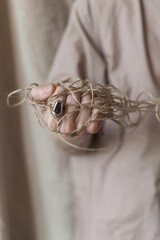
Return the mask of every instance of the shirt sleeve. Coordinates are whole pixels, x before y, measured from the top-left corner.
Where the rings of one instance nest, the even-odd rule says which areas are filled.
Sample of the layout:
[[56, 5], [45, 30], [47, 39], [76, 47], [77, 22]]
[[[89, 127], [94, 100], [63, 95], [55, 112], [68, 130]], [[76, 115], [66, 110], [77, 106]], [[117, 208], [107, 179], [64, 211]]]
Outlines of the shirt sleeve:
[[66, 77], [79, 77], [83, 78], [85, 77], [95, 82], [98, 82], [102, 84], [106, 84], [106, 65], [102, 54], [100, 48], [100, 44], [98, 36], [98, 31], [95, 24], [95, 19], [96, 14], [94, 14], [96, 7], [93, 0], [77, 0], [73, 5], [70, 16], [67, 28], [66, 29], [51, 69], [48, 80], [50, 82], [55, 82], [62, 79]]

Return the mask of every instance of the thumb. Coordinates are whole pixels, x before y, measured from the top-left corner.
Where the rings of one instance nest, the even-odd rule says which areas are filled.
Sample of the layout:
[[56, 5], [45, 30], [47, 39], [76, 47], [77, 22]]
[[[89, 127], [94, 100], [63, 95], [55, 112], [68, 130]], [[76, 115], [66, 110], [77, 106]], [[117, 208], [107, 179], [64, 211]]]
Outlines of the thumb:
[[54, 84], [50, 83], [49, 84], [45, 84], [38, 86], [33, 87], [30, 93], [33, 99], [40, 101], [46, 100], [49, 97], [53, 94], [56, 88], [56, 86]]

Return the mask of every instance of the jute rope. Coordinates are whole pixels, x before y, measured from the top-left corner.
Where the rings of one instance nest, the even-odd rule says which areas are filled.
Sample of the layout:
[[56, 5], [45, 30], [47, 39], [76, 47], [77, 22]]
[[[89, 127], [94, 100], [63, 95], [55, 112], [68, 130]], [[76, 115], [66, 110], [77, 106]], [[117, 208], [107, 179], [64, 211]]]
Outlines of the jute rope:
[[[60, 134], [62, 140], [66, 143], [68, 142], [61, 136], [65, 134], [60, 131], [60, 126], [63, 120], [69, 115], [76, 111], [80, 112], [84, 109], [96, 110], [96, 113], [91, 115], [87, 122], [83, 124], [80, 128], [74, 129], [73, 131], [66, 134], [68, 136], [73, 136], [85, 127], [89, 125], [93, 121], [104, 121], [111, 120], [121, 126], [126, 128], [131, 127], [138, 126], [143, 120], [147, 113], [154, 112], [157, 119], [160, 123], [160, 98], [155, 98], [149, 93], [144, 92], [139, 94], [135, 100], [132, 100], [127, 97], [127, 95], [117, 88], [112, 85], [103, 86], [97, 83], [92, 83], [88, 80], [78, 79], [72, 79], [70, 78], [65, 80], [57, 83], [64, 89], [61, 93], [51, 95], [47, 100], [43, 101], [38, 101], [32, 98], [31, 93], [30, 95], [31, 90], [34, 86], [38, 86], [38, 84], [32, 84], [25, 89], [19, 89], [10, 93], [7, 98], [7, 105], [11, 107], [15, 107], [24, 103], [27, 98], [31, 105], [40, 125], [49, 133], [53, 133], [48, 127], [45, 122], [42, 116], [41, 111], [50, 108], [53, 101], [58, 97], [64, 95], [72, 95], [74, 101], [73, 105], [76, 105], [76, 110], [69, 112], [65, 113], [60, 119], [55, 119], [57, 125], [57, 129], [56, 133]], [[77, 94], [84, 96], [88, 94], [91, 96], [91, 100], [87, 102], [83, 103], [76, 98]], [[22, 99], [15, 103], [11, 103], [12, 98], [22, 93], [23, 95]], [[68, 143], [71, 146], [83, 150], [88, 150], [85, 148], [80, 148], [70, 143]]]

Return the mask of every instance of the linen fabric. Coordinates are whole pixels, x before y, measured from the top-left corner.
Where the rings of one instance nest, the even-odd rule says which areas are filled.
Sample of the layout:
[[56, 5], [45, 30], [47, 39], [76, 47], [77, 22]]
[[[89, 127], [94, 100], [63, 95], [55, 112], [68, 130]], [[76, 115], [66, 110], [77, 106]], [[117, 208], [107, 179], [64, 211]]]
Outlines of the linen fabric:
[[[106, 121], [103, 128], [103, 134], [97, 134], [90, 138], [86, 138], [83, 145], [93, 147], [106, 147], [106, 151], [100, 151], [70, 156], [70, 172], [72, 180], [74, 214], [75, 224], [75, 234], [74, 239], [79, 240], [160, 240], [160, 199], [159, 194], [160, 184], [160, 124], [153, 113], [148, 113], [142, 124], [137, 127], [130, 129], [121, 128], [111, 121]], [[49, 76], [49, 81], [55, 82], [67, 76], [87, 78], [104, 85], [110, 83], [124, 91], [131, 99], [136, 99], [139, 93], [144, 92], [149, 92], [155, 97], [160, 96], [160, 30], [159, 26], [160, 16], [160, 2], [157, 0], [118, 0], [79, 0], [74, 3], [68, 25], [58, 51]], [[135, 112], [133, 119], [137, 117]]]

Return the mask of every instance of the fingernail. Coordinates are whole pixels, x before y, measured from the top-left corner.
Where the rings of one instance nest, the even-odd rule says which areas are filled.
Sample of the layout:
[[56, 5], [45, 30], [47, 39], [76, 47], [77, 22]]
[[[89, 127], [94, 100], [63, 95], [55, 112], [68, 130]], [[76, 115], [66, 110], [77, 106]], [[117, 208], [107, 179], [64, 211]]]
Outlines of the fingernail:
[[53, 89], [54, 85], [53, 84], [49, 84], [45, 86], [43, 90], [45, 94], [46, 93], [51, 93]]

